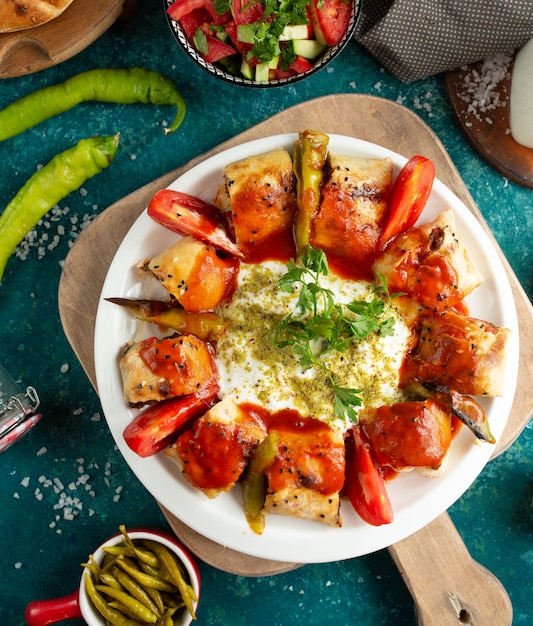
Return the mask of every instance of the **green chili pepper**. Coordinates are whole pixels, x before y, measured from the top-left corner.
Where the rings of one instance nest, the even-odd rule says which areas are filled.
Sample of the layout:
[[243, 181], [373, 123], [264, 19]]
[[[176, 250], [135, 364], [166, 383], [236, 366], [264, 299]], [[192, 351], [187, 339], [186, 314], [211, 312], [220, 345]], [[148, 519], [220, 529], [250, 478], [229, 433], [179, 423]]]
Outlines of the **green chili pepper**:
[[279, 440], [279, 434], [275, 431], [270, 431], [268, 435], [257, 447], [248, 468], [248, 471], [242, 482], [243, 498], [243, 507], [248, 524], [251, 530], [257, 534], [262, 534], [265, 526], [265, 517], [262, 511], [265, 501], [267, 489], [267, 479], [264, 472], [274, 459], [278, 452]]
[[118, 147], [119, 135], [114, 136], [94, 137], [80, 140], [77, 145], [57, 155], [46, 165], [31, 177], [7, 206], [0, 217], [0, 283], [8, 259], [26, 235], [51, 208], [67, 195], [78, 188], [87, 180], [106, 168], [113, 160]]
[[299, 133], [299, 138], [294, 144], [294, 170], [297, 181], [297, 214], [295, 220], [294, 231], [297, 250], [300, 255], [309, 246], [312, 219], [318, 210], [320, 201], [320, 192], [323, 179], [323, 170], [326, 160], [329, 137], [321, 132], [307, 130]]
[[158, 590], [171, 592], [175, 591], [175, 586], [159, 578], [146, 574], [138, 569], [134, 562], [127, 558], [119, 555], [116, 560], [116, 564], [120, 567], [142, 586], [146, 589], [150, 587]]
[[186, 111], [185, 102], [172, 81], [160, 73], [142, 68], [135, 67], [127, 69], [94, 69], [74, 76], [61, 83], [40, 89], [10, 104], [0, 111], [0, 141], [13, 137], [50, 118], [72, 108], [79, 103], [89, 101], [110, 102], [123, 104], [142, 103], [149, 103], [157, 105], [173, 105], [177, 107], [175, 119], [169, 127], [165, 129], [165, 135], [173, 132], [182, 124]]
[[186, 606], [191, 616], [196, 619], [194, 604], [198, 599], [194, 590], [190, 584], [188, 584], [183, 575], [179, 564], [172, 553], [164, 546], [150, 540], [145, 540], [145, 545], [152, 549], [160, 561], [162, 566], [166, 569], [177, 587]]
[[98, 592], [116, 600], [125, 606], [139, 619], [150, 624], [155, 624], [158, 619], [157, 615], [153, 613], [141, 602], [127, 593], [109, 586], [96, 584], [95, 587]]
[[104, 618], [115, 626], [138, 626], [139, 624], [138, 620], [133, 621], [124, 616], [122, 613], [109, 606], [109, 605], [97, 590], [89, 574], [85, 574], [85, 588], [90, 599], [97, 610]]
[[[153, 613], [159, 616], [163, 613], [155, 604], [150, 596], [144, 588], [143, 588], [127, 574], [119, 569], [118, 566], [112, 569], [113, 575], [122, 587], [127, 591], [136, 599], [143, 604]], [[108, 584], [102, 577], [100, 578], [104, 584]], [[110, 586], [115, 586], [111, 584]]]
[[191, 333], [202, 339], [216, 339], [224, 332], [228, 324], [222, 317], [213, 312], [186, 312], [177, 301], [165, 301], [125, 298], [105, 298], [110, 302], [126, 308], [137, 318], [167, 328], [171, 328], [182, 333]]

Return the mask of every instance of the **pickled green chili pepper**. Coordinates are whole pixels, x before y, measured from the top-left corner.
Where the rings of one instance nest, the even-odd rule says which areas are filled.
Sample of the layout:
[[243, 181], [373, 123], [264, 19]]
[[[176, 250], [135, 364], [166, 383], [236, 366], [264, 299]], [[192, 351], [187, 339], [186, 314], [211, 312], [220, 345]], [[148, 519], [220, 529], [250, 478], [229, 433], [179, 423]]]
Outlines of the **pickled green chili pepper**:
[[128, 610], [140, 620], [149, 624], [155, 624], [158, 620], [158, 616], [150, 611], [144, 604], [132, 596], [125, 592], [105, 585], [96, 584], [95, 587], [97, 591], [116, 600], [128, 608]]
[[90, 101], [109, 102], [122, 104], [147, 103], [158, 105], [172, 105], [178, 108], [175, 118], [169, 127], [165, 129], [165, 135], [174, 132], [182, 123], [186, 113], [185, 102], [172, 81], [167, 77], [155, 71], [135, 67], [127, 69], [96, 69], [78, 74], [61, 83], [43, 88], [31, 93], [12, 103], [0, 111], [0, 141], [13, 137], [46, 120], [70, 109], [82, 102]]
[[193, 619], [196, 619], [194, 604], [198, 599], [194, 590], [187, 582], [184, 577], [179, 565], [172, 553], [164, 546], [150, 540], [145, 540], [145, 544], [152, 549], [161, 562], [162, 567], [166, 569], [180, 593], [186, 607]]
[[109, 606], [105, 599], [100, 594], [96, 588], [89, 574], [85, 574], [85, 587], [88, 596], [97, 610], [107, 621], [115, 626], [138, 626], [139, 622], [136, 620], [134, 621], [128, 618], [120, 612]]
[[103, 170], [113, 161], [118, 147], [119, 135], [112, 136], [96, 137], [80, 140], [75, 146], [57, 155], [47, 164], [30, 178], [6, 207], [0, 218], [0, 283], [8, 259], [25, 236], [52, 207], [71, 192], [77, 189], [87, 180]]

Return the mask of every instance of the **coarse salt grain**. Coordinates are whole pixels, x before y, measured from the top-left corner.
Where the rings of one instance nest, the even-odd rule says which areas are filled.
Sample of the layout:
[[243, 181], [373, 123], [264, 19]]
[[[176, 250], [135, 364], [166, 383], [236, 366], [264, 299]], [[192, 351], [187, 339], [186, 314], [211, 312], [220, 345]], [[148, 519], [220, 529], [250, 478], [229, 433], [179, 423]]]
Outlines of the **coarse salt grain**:
[[478, 71], [476, 68], [462, 67], [461, 69], [466, 72], [460, 90], [456, 95], [466, 104], [465, 113], [478, 121], [491, 123], [491, 119], [484, 114], [507, 106], [507, 99], [502, 97], [500, 92], [501, 82], [510, 78], [510, 65], [512, 61], [512, 56], [508, 54], [499, 54], [493, 58], [485, 60]]

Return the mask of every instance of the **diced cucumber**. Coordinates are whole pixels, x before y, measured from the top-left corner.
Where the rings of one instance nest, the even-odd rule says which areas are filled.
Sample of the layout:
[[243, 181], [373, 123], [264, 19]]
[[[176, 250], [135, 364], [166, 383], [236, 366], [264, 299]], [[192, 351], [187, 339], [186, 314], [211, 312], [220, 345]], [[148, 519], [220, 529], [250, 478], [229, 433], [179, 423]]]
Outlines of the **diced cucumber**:
[[271, 69], [276, 69], [279, 61], [279, 57], [274, 57], [270, 62], [260, 63], [255, 66], [255, 81], [263, 83], [269, 82], [269, 73]]
[[223, 29], [221, 30], [217, 30], [215, 34], [216, 38], [223, 42], [224, 42], [228, 39], [228, 35], [226, 31]]
[[279, 38], [280, 41], [299, 40], [305, 40], [309, 38], [308, 25], [306, 24], [289, 25], [284, 26], [284, 29]]
[[252, 24], [237, 24], [237, 40], [242, 43], [253, 44], [254, 42], [254, 38], [256, 30]]
[[295, 39], [292, 43], [295, 54], [303, 57], [307, 59], [313, 59], [320, 55], [326, 48], [328, 46], [321, 44], [316, 40], [304, 39]]
[[269, 82], [269, 73], [270, 69], [268, 63], [260, 63], [255, 66], [255, 81], [260, 83], [264, 83]]
[[254, 74], [253, 69], [247, 61], [243, 58], [242, 60], [241, 67], [241, 73], [245, 79], [253, 80]]

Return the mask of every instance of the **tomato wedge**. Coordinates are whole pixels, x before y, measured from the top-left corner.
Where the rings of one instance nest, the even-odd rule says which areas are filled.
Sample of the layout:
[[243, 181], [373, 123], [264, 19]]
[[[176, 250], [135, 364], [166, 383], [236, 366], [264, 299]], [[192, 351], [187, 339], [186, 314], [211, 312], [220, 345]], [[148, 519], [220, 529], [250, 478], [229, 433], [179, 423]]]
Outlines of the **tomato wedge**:
[[209, 10], [212, 4], [209, 0], [176, 0], [167, 10], [168, 15], [173, 19], [177, 21], [181, 20], [186, 15], [197, 9], [205, 9]]
[[381, 234], [378, 246], [381, 250], [385, 249], [392, 239], [398, 235], [410, 229], [416, 222], [423, 210], [430, 195], [435, 177], [435, 164], [430, 160], [421, 156], [413, 156], [403, 167], [393, 185], [389, 198], [389, 212], [387, 221]]
[[391, 523], [393, 519], [393, 511], [383, 477], [372, 455], [370, 446], [359, 426], [355, 425], [347, 432], [346, 447], [346, 459], [345, 482], [343, 491], [350, 501], [355, 510], [364, 521], [371, 525], [378, 526]]
[[141, 412], [123, 431], [123, 436], [129, 448], [141, 457], [145, 458], [154, 455], [173, 443], [182, 429], [191, 424], [194, 420], [202, 415], [218, 401], [217, 392], [212, 391], [178, 397], [163, 401]]
[[229, 254], [240, 258], [244, 256], [235, 243], [231, 241], [222, 223], [222, 216], [216, 207], [186, 193], [165, 189], [158, 192], [154, 195], [148, 206], [148, 215], [157, 222], [172, 231], [183, 235], [191, 235], [197, 239]]
[[316, 40], [323, 45], [333, 46], [341, 40], [347, 29], [351, 14], [353, 3], [345, 0], [311, 0], [310, 8], [313, 28]]

